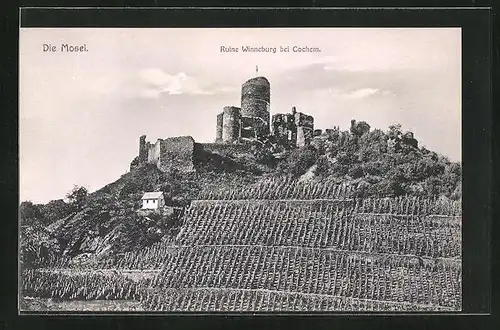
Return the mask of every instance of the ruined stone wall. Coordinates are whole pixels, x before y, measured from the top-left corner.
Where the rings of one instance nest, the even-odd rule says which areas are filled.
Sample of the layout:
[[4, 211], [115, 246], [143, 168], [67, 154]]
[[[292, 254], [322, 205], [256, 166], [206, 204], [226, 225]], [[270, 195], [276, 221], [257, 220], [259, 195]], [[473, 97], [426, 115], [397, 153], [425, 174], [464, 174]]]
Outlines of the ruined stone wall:
[[269, 133], [269, 129], [267, 123], [263, 122], [263, 119], [259, 117], [241, 117], [241, 137], [245, 139], [260, 139], [268, 137]]
[[223, 108], [223, 116], [222, 139], [223, 143], [233, 143], [238, 141], [240, 136], [240, 131], [241, 109], [237, 107], [231, 106], [227, 106]]
[[302, 147], [309, 144], [311, 140], [313, 137], [313, 130], [309, 128], [304, 126], [299, 126], [301, 127], [297, 127], [297, 139], [296, 146], [298, 147]]
[[[308, 144], [314, 135], [314, 117], [296, 111], [294, 106], [291, 113], [287, 114], [277, 114], [272, 117], [273, 134], [277, 142], [284, 146], [288, 145], [292, 147], [300, 147]], [[322, 134], [321, 130], [317, 130], [316, 134], [320, 135]]]
[[139, 163], [144, 163], [147, 161], [148, 157], [148, 150], [146, 146], [146, 135], [142, 135], [140, 138], [139, 147], [139, 154], [138, 159]]
[[197, 143], [202, 149], [210, 152], [225, 156], [228, 155], [232, 155], [236, 156], [249, 153], [251, 150], [251, 145], [245, 144], [233, 144], [213, 143]]
[[247, 139], [257, 138], [257, 133], [255, 129], [255, 119], [252, 117], [242, 117], [241, 120], [241, 137]]
[[222, 141], [223, 131], [223, 117], [224, 113], [221, 113], [217, 115], [216, 132], [216, 142], [220, 142]]
[[310, 141], [313, 136], [314, 128], [314, 119], [312, 116], [303, 114], [304, 113], [296, 112], [295, 115], [295, 123], [297, 127], [297, 138], [296, 143], [297, 147], [301, 147], [307, 145]]
[[157, 165], [160, 158], [161, 146], [161, 139], [158, 139], [154, 145], [149, 144], [148, 153], [148, 163], [149, 163]]
[[305, 133], [304, 129], [301, 127], [302, 128], [297, 128], [297, 138], [296, 145], [297, 147], [301, 147], [305, 145], [306, 144], [306, 140]]
[[194, 147], [195, 143], [193, 138], [189, 136], [174, 137], [165, 139], [159, 139], [153, 144], [145, 141], [146, 136], [144, 135], [140, 137], [140, 146], [139, 155], [134, 160], [131, 165], [131, 169], [142, 163], [148, 163], [156, 165], [161, 171], [168, 171], [173, 168], [175, 168], [181, 172], [190, 172], [194, 171]]
[[272, 122], [273, 134], [277, 142], [285, 146], [288, 145], [295, 146], [296, 142], [296, 128], [294, 116], [293, 114], [277, 114], [272, 116]]
[[310, 129], [312, 132], [314, 129], [314, 118], [311, 116], [299, 112], [295, 113], [295, 123], [297, 127], [301, 126]]
[[195, 171], [194, 164], [194, 154], [195, 140], [190, 136], [181, 136], [179, 137], [172, 137], [160, 141], [160, 157], [157, 165], [159, 169], [165, 172], [174, 168], [182, 173], [187, 173]]

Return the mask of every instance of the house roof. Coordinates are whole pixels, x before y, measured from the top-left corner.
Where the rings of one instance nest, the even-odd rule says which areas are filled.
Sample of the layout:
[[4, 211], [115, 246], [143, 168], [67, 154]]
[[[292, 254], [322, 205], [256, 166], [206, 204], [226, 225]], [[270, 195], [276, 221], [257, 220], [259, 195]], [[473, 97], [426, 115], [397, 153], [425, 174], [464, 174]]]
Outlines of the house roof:
[[163, 192], [159, 191], [161, 192], [145, 192], [142, 198], [143, 200], [146, 199], [156, 199], [163, 195]]

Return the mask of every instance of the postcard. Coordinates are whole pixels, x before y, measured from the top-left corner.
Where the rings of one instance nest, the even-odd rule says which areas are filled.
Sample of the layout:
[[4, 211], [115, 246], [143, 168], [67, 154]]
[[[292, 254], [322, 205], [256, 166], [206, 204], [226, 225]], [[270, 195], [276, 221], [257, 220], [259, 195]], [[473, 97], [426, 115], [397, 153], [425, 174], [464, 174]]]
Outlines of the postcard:
[[458, 27], [412, 28], [271, 27], [249, 28], [30, 28], [20, 28], [19, 158], [20, 162], [20, 311], [196, 312], [462, 312], [462, 30]]

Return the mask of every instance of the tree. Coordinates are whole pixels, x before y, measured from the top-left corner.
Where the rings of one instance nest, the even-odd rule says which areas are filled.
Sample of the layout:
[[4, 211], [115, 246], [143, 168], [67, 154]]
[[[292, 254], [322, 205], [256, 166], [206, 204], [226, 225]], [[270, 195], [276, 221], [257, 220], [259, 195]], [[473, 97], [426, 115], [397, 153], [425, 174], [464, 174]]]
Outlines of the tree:
[[86, 202], [88, 194], [88, 190], [84, 187], [75, 185], [73, 189], [66, 196], [73, 210], [78, 211], [80, 211], [83, 207]]
[[33, 204], [31, 201], [21, 202], [20, 209], [20, 220], [21, 224], [20, 233], [20, 263], [23, 268], [29, 268], [41, 266], [49, 260], [55, 257], [59, 251], [59, 247], [56, 240], [51, 237], [44, 225], [44, 219], [39, 205]]
[[351, 122], [350, 132], [354, 135], [358, 137], [359, 137], [369, 132], [370, 128], [370, 125], [365, 122], [366, 121], [357, 122], [353, 119]]
[[59, 246], [56, 239], [54, 239], [42, 224], [38, 220], [29, 225], [25, 225], [21, 226], [20, 241], [20, 262], [22, 268], [28, 268], [39, 267], [44, 265], [51, 260], [53, 260], [60, 252]]
[[394, 124], [389, 126], [389, 129], [387, 133], [389, 139], [393, 139], [397, 141], [399, 141], [402, 135], [402, 131], [401, 128], [402, 128], [401, 124]]
[[40, 221], [42, 220], [43, 216], [40, 209], [40, 206], [32, 203], [31, 201], [25, 201], [20, 204], [20, 217], [21, 225], [31, 225], [35, 222]]
[[382, 154], [387, 151], [387, 137], [385, 133], [378, 129], [376, 129], [364, 135], [358, 140], [360, 156], [360, 160], [365, 161], [373, 161], [380, 160], [383, 156]]

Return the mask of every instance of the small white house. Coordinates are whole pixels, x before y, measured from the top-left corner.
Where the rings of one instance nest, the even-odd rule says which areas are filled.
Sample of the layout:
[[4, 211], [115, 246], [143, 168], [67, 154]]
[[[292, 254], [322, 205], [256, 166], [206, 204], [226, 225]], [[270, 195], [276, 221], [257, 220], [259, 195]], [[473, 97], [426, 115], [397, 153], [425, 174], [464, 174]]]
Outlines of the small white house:
[[142, 200], [142, 209], [157, 209], [161, 208], [165, 205], [165, 201], [164, 197], [163, 192], [147, 192], [143, 195]]

